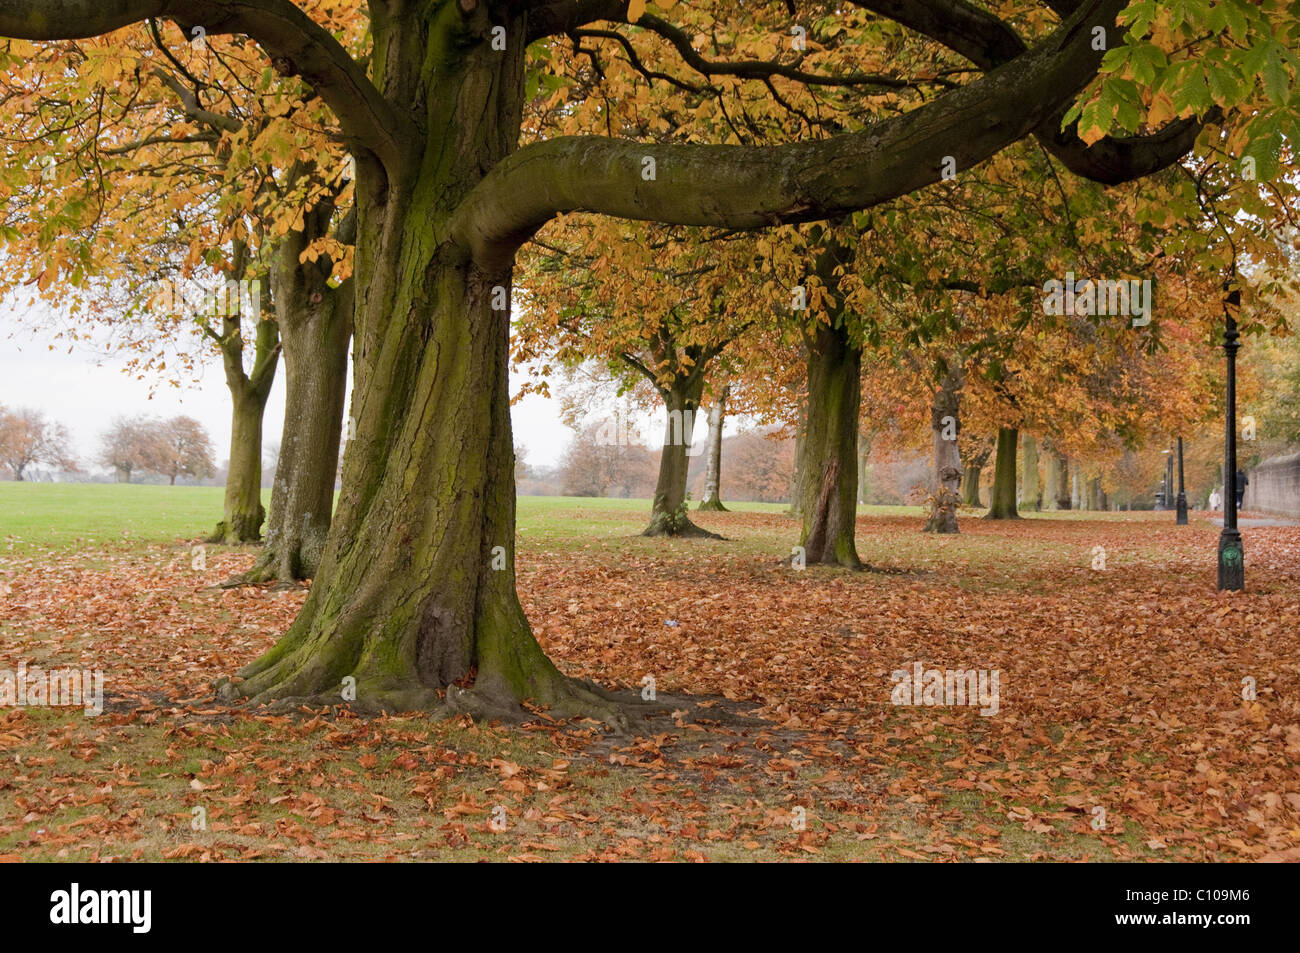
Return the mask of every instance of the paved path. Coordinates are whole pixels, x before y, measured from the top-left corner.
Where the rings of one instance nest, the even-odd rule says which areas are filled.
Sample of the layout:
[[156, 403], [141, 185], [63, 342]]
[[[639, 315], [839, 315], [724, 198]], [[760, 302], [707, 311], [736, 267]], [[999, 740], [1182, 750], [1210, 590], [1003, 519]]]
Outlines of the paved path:
[[[1238, 528], [1288, 526], [1300, 526], [1300, 521], [1277, 518], [1238, 518]], [[1216, 517], [1211, 520], [1215, 525], [1223, 526], [1223, 518]]]

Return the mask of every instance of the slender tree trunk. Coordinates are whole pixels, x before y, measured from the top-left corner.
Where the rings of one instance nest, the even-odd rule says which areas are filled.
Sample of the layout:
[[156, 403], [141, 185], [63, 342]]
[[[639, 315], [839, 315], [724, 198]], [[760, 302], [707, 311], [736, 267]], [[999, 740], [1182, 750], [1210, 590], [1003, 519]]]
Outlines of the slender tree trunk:
[[715, 534], [696, 526], [687, 516], [686, 494], [692, 433], [703, 390], [703, 374], [694, 374], [688, 377], [675, 379], [670, 387], [662, 391], [666, 409], [665, 438], [649, 524], [641, 535], [647, 536], [697, 536], [719, 538]]
[[857, 439], [859, 430], [861, 350], [851, 340], [847, 328], [819, 325], [814, 333], [808, 356], [808, 402], [804, 440], [799, 464], [802, 525], [800, 541], [807, 564], [824, 563], [856, 568], [862, 567], [855, 546], [857, 471]]
[[1101, 487], [1101, 476], [1090, 478], [1087, 483], [1088, 505], [1089, 510], [1100, 511], [1104, 510], [1104, 506], [1103, 495]]
[[225, 488], [223, 518], [207, 541], [217, 543], [238, 544], [258, 541], [266, 510], [261, 503], [262, 429], [264, 411], [267, 394], [243, 384], [232, 389], [233, 408], [230, 459]]
[[994, 482], [992, 490], [989, 510], [985, 519], [1018, 519], [1016, 500], [1016, 463], [1018, 436], [1018, 429], [1002, 427], [998, 432]]
[[1032, 434], [1025, 433], [1022, 438], [1022, 470], [1023, 474], [1021, 499], [1023, 508], [1032, 511], [1040, 511], [1042, 494], [1039, 479], [1039, 460], [1038, 443]]
[[858, 438], [858, 476], [857, 499], [859, 505], [866, 505], [871, 491], [871, 474], [869, 460], [874, 440], [874, 433], [860, 431]]
[[720, 498], [720, 478], [723, 432], [727, 400], [729, 393], [729, 385], [723, 387], [716, 400], [710, 409], [708, 419], [708, 455], [704, 497], [699, 505], [699, 510], [727, 511]]
[[1080, 482], [1078, 470], [1076, 465], [1070, 465], [1070, 481], [1071, 487], [1070, 491], [1071, 507], [1075, 509], [1082, 509], [1086, 507], [1080, 493]]
[[1055, 463], [1055, 483], [1048, 483], [1048, 491], [1055, 499], [1055, 509], [1062, 510], [1070, 510], [1072, 505], [1070, 482], [1071, 468], [1069, 458], [1053, 448], [1052, 457]]
[[957, 509], [961, 502], [960, 490], [963, 473], [958, 446], [960, 411], [960, 390], [963, 384], [960, 369], [953, 370], [950, 365], [933, 397], [931, 410], [932, 446], [934, 469], [931, 512], [924, 528], [927, 532], [954, 534], [959, 532]]
[[[239, 544], [258, 541], [265, 514], [261, 501], [262, 447], [263, 416], [278, 364], [280, 348], [278, 326], [275, 321], [260, 314], [242, 315], [245, 295], [239, 294], [226, 302], [227, 312], [222, 317], [222, 329], [219, 335], [205, 323], [204, 330], [216, 340], [221, 350], [226, 381], [232, 397], [232, 432], [222, 520], [207, 540], [214, 543]], [[251, 372], [244, 372], [242, 326], [244, 318], [254, 325], [254, 358]], [[243, 242], [236, 242], [233, 266], [229, 273], [238, 280], [244, 281], [248, 250]]]
[[[524, 698], [550, 709], [555, 717], [588, 716], [625, 728], [625, 706], [586, 684], [564, 677], [536, 644], [516, 594], [514, 457], [508, 384], [509, 292], [513, 264], [481, 265], [448, 238], [451, 212], [482, 175], [516, 147], [521, 125], [525, 35], [523, 16], [474, 4], [375, 5], [372, 71], [387, 93], [421, 103], [422, 140], [392, 180], [367, 153], [358, 154], [354, 432], [343, 457], [343, 487], [317, 575], [296, 622], [272, 649], [218, 689], [220, 698], [323, 704], [346, 698], [359, 709], [410, 710], [439, 706], [481, 717], [522, 718]], [[500, 51], [485, 40], [495, 24], [513, 41]]]
[[1060, 481], [1059, 470], [1060, 472], [1059, 456], [1051, 444], [1045, 442], [1043, 447], [1044, 453], [1044, 475], [1042, 497], [1042, 507], [1044, 511], [1054, 511], [1058, 509], [1057, 488]]
[[794, 466], [791, 475], [789, 494], [789, 503], [785, 514], [797, 517], [801, 516], [802, 496], [802, 475], [801, 470], [804, 453], [805, 438], [807, 427], [807, 401], [805, 397], [798, 402], [798, 416], [794, 450]]
[[266, 544], [256, 564], [239, 582], [278, 581], [283, 584], [314, 577], [319, 569], [332, 516], [346, 388], [348, 344], [351, 336], [353, 299], [351, 278], [335, 289], [328, 284], [331, 268], [327, 259], [301, 263], [300, 254], [309, 242], [328, 228], [330, 207], [322, 206], [307, 217], [308, 230], [290, 234], [277, 251], [277, 266], [273, 275], [277, 321], [280, 328], [286, 378], [286, 406], [268, 522]]
[[978, 449], [966, 456], [965, 467], [962, 488], [962, 505], [978, 507], [983, 507], [980, 497], [980, 485], [982, 471], [991, 454], [992, 448], [986, 441], [980, 441], [977, 445]]

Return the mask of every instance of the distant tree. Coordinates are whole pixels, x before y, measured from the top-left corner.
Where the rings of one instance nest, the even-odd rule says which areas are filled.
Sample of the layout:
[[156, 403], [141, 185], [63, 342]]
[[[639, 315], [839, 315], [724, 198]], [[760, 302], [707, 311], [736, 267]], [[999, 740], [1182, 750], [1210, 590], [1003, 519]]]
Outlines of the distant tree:
[[26, 479], [33, 464], [44, 463], [65, 471], [77, 468], [69, 449], [70, 438], [63, 424], [47, 420], [41, 412], [25, 408], [9, 410], [0, 405], [0, 462], [12, 473], [15, 480], [22, 481]]
[[102, 434], [98, 462], [115, 470], [120, 481], [129, 483], [133, 472], [149, 470], [150, 450], [150, 434], [157, 425], [157, 421], [147, 417], [140, 416], [129, 418], [119, 416], [113, 420], [108, 430]]
[[764, 502], [779, 502], [789, 498], [790, 476], [794, 467], [795, 455], [794, 440], [775, 436], [779, 431], [768, 429], [752, 431], [725, 439], [722, 444], [730, 498], [734, 500], [752, 500]]
[[572, 496], [611, 497], [645, 497], [653, 493], [658, 455], [640, 445], [638, 433], [628, 427], [625, 418], [618, 414], [586, 424], [578, 429], [560, 464], [562, 494]]
[[211, 439], [199, 421], [187, 416], [179, 416], [165, 421], [150, 421], [143, 437], [144, 468], [168, 477], [170, 485], [174, 485], [177, 477], [184, 476], [199, 480], [215, 472]]

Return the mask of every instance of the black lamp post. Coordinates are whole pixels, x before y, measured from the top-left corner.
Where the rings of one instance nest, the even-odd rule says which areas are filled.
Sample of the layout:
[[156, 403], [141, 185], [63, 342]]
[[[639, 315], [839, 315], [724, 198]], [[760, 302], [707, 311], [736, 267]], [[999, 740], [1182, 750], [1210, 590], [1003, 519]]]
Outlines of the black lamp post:
[[1236, 450], [1236, 425], [1235, 362], [1239, 339], [1236, 318], [1240, 304], [1240, 290], [1231, 287], [1225, 298], [1225, 329], [1223, 346], [1227, 360], [1226, 395], [1224, 523], [1218, 546], [1218, 590], [1240, 591], [1244, 589], [1244, 560], [1241, 536], [1237, 526], [1236, 482], [1237, 467]]
[[1177, 438], [1178, 458], [1178, 491], [1176, 505], [1177, 512], [1176, 517], [1176, 525], [1188, 525], [1188, 511], [1185, 491], [1184, 474], [1183, 441], [1181, 435]]

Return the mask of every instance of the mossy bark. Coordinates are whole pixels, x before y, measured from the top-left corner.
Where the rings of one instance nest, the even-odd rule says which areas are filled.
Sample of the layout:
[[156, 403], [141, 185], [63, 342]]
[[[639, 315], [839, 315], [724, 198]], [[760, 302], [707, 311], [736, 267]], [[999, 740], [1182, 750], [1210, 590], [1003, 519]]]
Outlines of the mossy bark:
[[418, 154], [391, 178], [369, 154], [358, 155], [354, 434], [344, 453], [342, 492], [316, 578], [298, 619], [275, 646], [218, 689], [221, 698], [287, 703], [338, 703], [355, 688], [354, 706], [368, 710], [438, 709], [506, 719], [522, 717], [525, 699], [549, 708], [555, 716], [585, 715], [625, 727], [625, 708], [593, 687], [562, 676], [533, 638], [515, 589], [515, 484], [508, 381], [509, 310], [493, 308], [509, 298], [512, 264], [485, 271], [451, 235], [452, 211], [484, 173], [516, 147], [521, 121], [525, 44], [516, 41], [497, 51], [486, 41], [494, 24], [505, 26], [507, 38], [524, 36], [522, 14], [493, 23], [485, 6], [448, 3], [373, 7], [373, 73], [390, 96], [422, 104], [423, 141], [410, 146]]
[[318, 571], [332, 517], [347, 376], [347, 355], [352, 326], [353, 280], [349, 279], [336, 288], [328, 283], [333, 264], [324, 256], [312, 261], [300, 261], [302, 250], [328, 230], [332, 206], [324, 203], [306, 216], [304, 231], [290, 233], [277, 250], [277, 263], [272, 277], [277, 320], [280, 329], [286, 376], [286, 407], [264, 548], [256, 564], [239, 581], [289, 583], [314, 577]]
[[232, 400], [232, 430], [228, 470], [223, 503], [223, 517], [208, 538], [209, 543], [240, 544], [258, 542], [266, 512], [261, 502], [262, 444], [263, 417], [278, 362], [280, 349], [277, 323], [269, 317], [251, 316], [255, 322], [255, 356], [252, 371], [246, 374], [243, 368], [243, 347], [239, 315], [224, 318], [221, 336], [215, 335], [221, 348], [227, 384]]
[[1016, 495], [1016, 469], [1018, 432], [1016, 428], [999, 428], [997, 441], [994, 482], [991, 492], [990, 504], [986, 519], [1018, 519]]
[[800, 542], [807, 564], [830, 564], [861, 569], [855, 543], [858, 438], [861, 384], [861, 352], [842, 323], [837, 326], [820, 324], [810, 336], [808, 351], [808, 390], [804, 434], [799, 457], [801, 533]]

